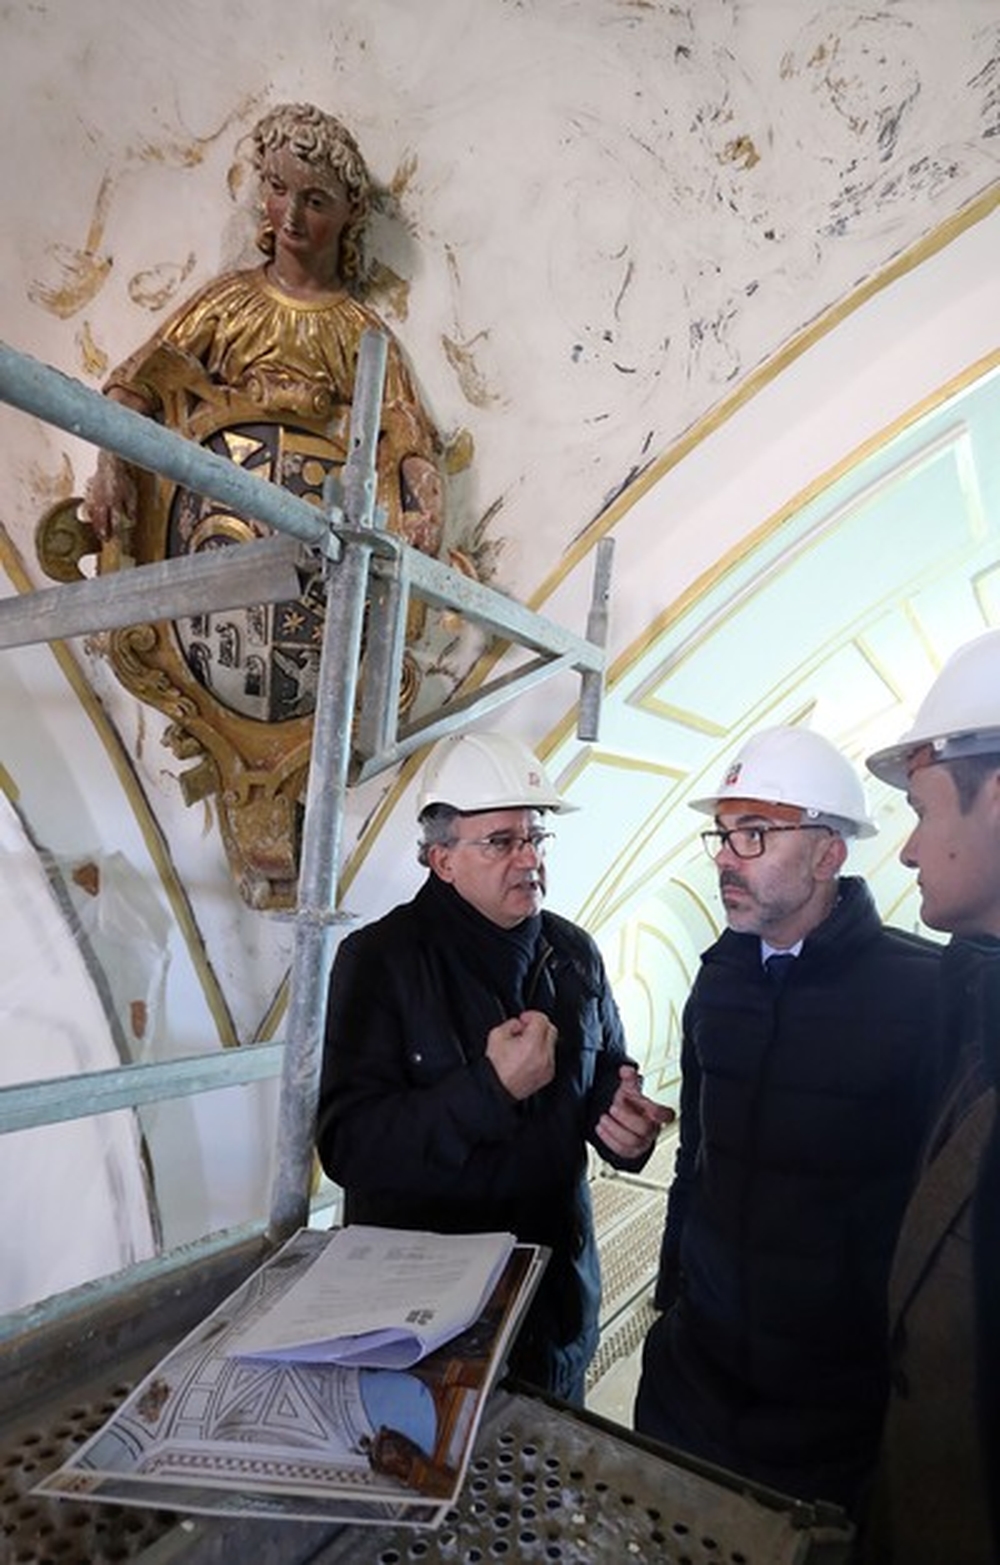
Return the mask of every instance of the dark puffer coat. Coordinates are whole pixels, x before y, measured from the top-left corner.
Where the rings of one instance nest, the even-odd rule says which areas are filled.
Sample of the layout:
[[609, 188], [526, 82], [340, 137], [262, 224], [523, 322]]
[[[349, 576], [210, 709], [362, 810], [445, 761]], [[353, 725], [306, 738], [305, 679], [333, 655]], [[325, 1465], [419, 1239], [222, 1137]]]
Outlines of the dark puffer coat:
[[743, 1474], [806, 1499], [824, 1498], [853, 1506], [874, 1459], [887, 1386], [887, 1281], [897, 1231], [944, 1071], [938, 991], [941, 946], [882, 925], [864, 881], [844, 877], [835, 910], [807, 939], [780, 988], [762, 970], [759, 938], [727, 930], [704, 955], [684, 1016], [680, 1142], [665, 1231], [657, 1303], [668, 1310], [648, 1334], [637, 1406], [637, 1427]]
[[[577, 1393], [597, 1343], [600, 1276], [586, 1176], [587, 1140], [615, 1167], [640, 1168], [649, 1155], [626, 1162], [601, 1145], [593, 1128], [614, 1097], [626, 1054], [621, 1024], [597, 946], [586, 932], [549, 911], [507, 936], [431, 875], [414, 900], [346, 938], [338, 952], [331, 980], [317, 1135], [319, 1156], [330, 1177], [345, 1188], [347, 1221], [440, 1231], [507, 1231], [551, 1249], [552, 1257], [512, 1356], [513, 1371], [561, 1397]], [[558, 1028], [555, 1080], [527, 1100], [517, 1102], [505, 1091], [484, 1052], [490, 1029], [524, 1007], [544, 1011]]]

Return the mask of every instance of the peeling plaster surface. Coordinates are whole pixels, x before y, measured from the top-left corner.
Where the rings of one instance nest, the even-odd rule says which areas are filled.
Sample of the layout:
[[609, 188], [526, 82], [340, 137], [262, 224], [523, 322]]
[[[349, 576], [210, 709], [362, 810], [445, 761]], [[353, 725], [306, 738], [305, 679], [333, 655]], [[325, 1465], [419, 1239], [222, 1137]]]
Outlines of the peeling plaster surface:
[[[531, 529], [533, 556], [500, 572], [522, 589], [630, 477], [797, 330], [997, 175], [999, 26], [994, 3], [962, 0], [963, 28], [934, 0], [879, 6], [637, 6], [602, 0], [542, 0], [530, 6], [438, 0], [411, 9], [399, 0], [298, 6], [293, 39], [274, 6], [237, 9], [142, 4], [107, 8], [88, 0], [73, 8], [9, 6], [6, 33], [7, 112], [35, 127], [16, 136], [34, 171], [4, 202], [17, 251], [8, 335], [24, 342], [37, 311], [80, 325], [112, 363], [144, 336], [170, 304], [247, 249], [248, 230], [228, 192], [238, 139], [264, 105], [285, 96], [310, 98], [344, 117], [393, 199], [375, 234], [379, 260], [405, 284], [378, 301], [401, 333], [442, 428], [472, 427], [477, 463], [464, 499], [468, 524], [493, 507], [505, 537]], [[89, 373], [64, 330], [57, 359], [72, 371]]]
[[[384, 194], [371, 231], [375, 304], [404, 344], [438, 426], [473, 458], [450, 479], [451, 541], [471, 549], [495, 584], [530, 601], [587, 527], [775, 355], [994, 184], [1000, 172], [1000, 21], [995, 0], [896, 0], [880, 5], [714, 0], [682, 5], [591, 0], [302, 0], [291, 11], [277, 0], [155, 3], [151, 0], [11, 0], [3, 10], [0, 338], [94, 386], [178, 303], [220, 270], [254, 260], [243, 137], [263, 110], [280, 100], [314, 100], [353, 129]], [[72, 731], [72, 779], [54, 790], [35, 739], [8, 740], [24, 816], [39, 840], [68, 858], [122, 859], [170, 907], [144, 835], [152, 821], [192, 914], [194, 953], [172, 923], [150, 1048], [217, 1048], [226, 1029], [248, 1042], [265, 1026], [289, 964], [291, 925], [246, 910], [230, 885], [211, 803], [185, 810], [158, 713], [137, 708], [109, 673], [96, 638], [71, 650], [132, 766], [146, 813], [108, 772], [107, 743], [43, 648], [17, 655], [20, 685], [4, 692], [24, 730]], [[625, 516], [612, 622], [616, 649], [628, 646], [762, 516], [745, 507], [744, 467], [766, 466], [774, 506], [813, 476], [807, 439], [796, 451], [742, 450], [713, 471], [716, 505], [702, 505], [699, 454]], [[34, 579], [33, 526], [48, 503], [80, 491], [94, 464], [91, 447], [0, 405], [0, 522]], [[196, 1157], [184, 1172], [189, 1227], [244, 1215], [260, 1209], [267, 1107], [241, 1109], [259, 1141], [247, 1170]], [[352, 912], [371, 917], [416, 884], [408, 801], [347, 897]], [[573, 706], [577, 685], [565, 678], [519, 705], [513, 726], [532, 740], [551, 732]], [[443, 633], [428, 694], [443, 701], [468, 668], [474, 650]], [[377, 780], [348, 801], [346, 847], [353, 848], [390, 786]], [[578, 570], [545, 607], [561, 622], [582, 630], [586, 602]], [[211, 968], [225, 1012], [199, 988], [197, 956]], [[816, 433], [826, 435], [823, 389], [813, 386]], [[170, 1130], [179, 1149], [188, 1133], [211, 1145], [210, 1128]], [[871, 393], [896, 406], [905, 380]]]

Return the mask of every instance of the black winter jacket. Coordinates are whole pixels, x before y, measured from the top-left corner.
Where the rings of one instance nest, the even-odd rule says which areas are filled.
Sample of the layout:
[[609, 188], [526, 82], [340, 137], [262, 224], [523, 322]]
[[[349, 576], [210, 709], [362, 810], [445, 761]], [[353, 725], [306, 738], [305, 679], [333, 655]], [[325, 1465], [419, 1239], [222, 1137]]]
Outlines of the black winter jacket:
[[1000, 1316], [1000, 1121], [996, 1109], [1000, 1072], [1000, 941], [988, 936], [961, 936], [946, 948], [942, 965], [949, 1035], [959, 1042], [956, 1069], [931, 1132], [920, 1174], [903, 1221], [889, 1288], [892, 1375], [880, 1466], [868, 1533], [860, 1557], [869, 1565], [976, 1565], [1000, 1559], [1000, 1350], [997, 1327]]
[[680, 1141], [664, 1239], [657, 1303], [671, 1313], [655, 1325], [643, 1377], [656, 1400], [707, 1435], [716, 1461], [790, 1490], [801, 1472], [807, 1499], [816, 1470], [873, 1458], [887, 1389], [887, 1282], [895, 1238], [944, 1071], [938, 996], [940, 945], [882, 925], [864, 881], [844, 877], [835, 910], [807, 939], [780, 989], [762, 971], [759, 938], [727, 930], [705, 954], [684, 1014]]
[[[338, 951], [331, 979], [317, 1135], [320, 1158], [329, 1176], [345, 1188], [347, 1221], [442, 1231], [510, 1231], [523, 1241], [548, 1246], [553, 1254], [511, 1360], [513, 1371], [561, 1396], [579, 1379], [596, 1346], [600, 1279], [586, 1175], [586, 1141], [616, 1167], [640, 1168], [647, 1157], [623, 1162], [597, 1141], [594, 1126], [615, 1095], [626, 1054], [622, 1028], [598, 949], [590, 936], [567, 920], [543, 911], [521, 994], [505, 993], [501, 974], [486, 970], [481, 943], [501, 938], [468, 904], [431, 875], [413, 900], [346, 938]], [[522, 1103], [509, 1096], [484, 1054], [488, 1031], [523, 1007], [545, 1011], [558, 1029], [555, 1079]]]

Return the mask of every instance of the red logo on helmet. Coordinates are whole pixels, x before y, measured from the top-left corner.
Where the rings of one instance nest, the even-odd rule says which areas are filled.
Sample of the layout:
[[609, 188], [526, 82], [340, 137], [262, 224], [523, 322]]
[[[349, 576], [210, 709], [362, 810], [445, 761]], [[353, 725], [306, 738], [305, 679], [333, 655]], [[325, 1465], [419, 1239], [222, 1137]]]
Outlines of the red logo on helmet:
[[730, 766], [725, 775], [723, 786], [727, 788], [733, 787], [738, 781], [742, 768], [742, 761], [737, 760]]

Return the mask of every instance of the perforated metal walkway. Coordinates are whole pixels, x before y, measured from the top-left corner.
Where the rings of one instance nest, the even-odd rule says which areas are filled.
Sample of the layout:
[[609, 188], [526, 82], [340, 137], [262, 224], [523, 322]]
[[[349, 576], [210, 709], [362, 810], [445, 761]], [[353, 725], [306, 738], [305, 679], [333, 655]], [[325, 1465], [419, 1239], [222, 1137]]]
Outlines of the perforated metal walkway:
[[[396, 1527], [345, 1527], [241, 1518], [182, 1518], [167, 1512], [32, 1496], [31, 1487], [102, 1424], [144, 1372], [260, 1260], [249, 1244], [241, 1255], [227, 1254], [208, 1270], [203, 1262], [168, 1283], [157, 1281], [113, 1309], [88, 1313], [0, 1352], [0, 1565], [291, 1565], [403, 1565], [408, 1562], [486, 1565], [499, 1561], [543, 1561], [551, 1565], [817, 1565], [848, 1565], [851, 1532], [835, 1508], [802, 1506], [655, 1447], [593, 1413], [577, 1414], [544, 1399], [501, 1388], [491, 1399], [460, 1501], [436, 1533]], [[639, 1351], [647, 1325], [674, 1146], [666, 1138], [641, 1179], [600, 1176], [592, 1190], [605, 1278], [602, 1342], [589, 1379], [598, 1399], [602, 1380]]]
[[[635, 1380], [643, 1340], [655, 1316], [651, 1303], [665, 1214], [666, 1198], [673, 1167], [676, 1135], [665, 1134], [640, 1177], [600, 1173], [592, 1180], [591, 1193], [602, 1271], [603, 1288], [600, 1344], [587, 1376], [587, 1405], [624, 1421], [625, 1409], [620, 1397], [606, 1398], [609, 1376], [622, 1383], [622, 1366], [632, 1360], [630, 1379]], [[612, 1408], [620, 1408], [616, 1415], [611, 1415]]]

